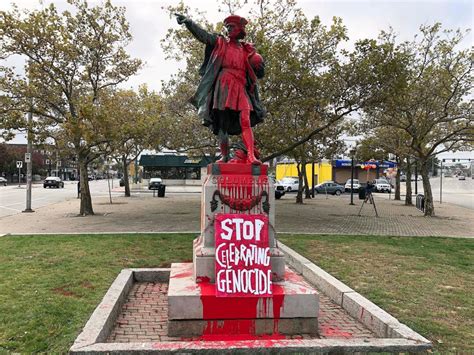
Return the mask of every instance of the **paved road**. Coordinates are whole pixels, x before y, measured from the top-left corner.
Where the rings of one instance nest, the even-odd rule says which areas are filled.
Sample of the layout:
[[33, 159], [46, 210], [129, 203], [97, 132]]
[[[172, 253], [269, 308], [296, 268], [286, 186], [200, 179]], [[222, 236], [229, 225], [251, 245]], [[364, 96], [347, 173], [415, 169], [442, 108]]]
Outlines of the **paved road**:
[[[443, 178], [442, 185], [442, 202], [446, 202], [474, 210], [474, 179], [468, 178], [465, 180], [459, 180], [453, 177], [448, 178]], [[440, 179], [438, 177], [430, 179], [434, 201], [440, 202], [441, 193], [440, 192]], [[423, 193], [423, 186], [422, 181], [418, 181], [418, 193]], [[403, 182], [401, 188], [401, 193], [405, 194], [405, 182]], [[412, 187], [413, 195], [415, 192], [415, 182], [412, 182]]]
[[[32, 191], [32, 209], [64, 201], [70, 199], [75, 199], [77, 196], [77, 182], [72, 182], [66, 181], [64, 188], [57, 189], [55, 188], [43, 188], [42, 184], [34, 184]], [[25, 184], [18, 188], [18, 185], [10, 185], [5, 187], [3, 186], [0, 187], [0, 217], [12, 215], [19, 213], [26, 208], [26, 189]], [[108, 187], [107, 180], [102, 180], [98, 181], [91, 181], [90, 186], [92, 197], [94, 198], [108, 195]], [[114, 187], [118, 187], [118, 180], [114, 180], [113, 185]], [[111, 192], [115, 195], [122, 195], [124, 192]]]

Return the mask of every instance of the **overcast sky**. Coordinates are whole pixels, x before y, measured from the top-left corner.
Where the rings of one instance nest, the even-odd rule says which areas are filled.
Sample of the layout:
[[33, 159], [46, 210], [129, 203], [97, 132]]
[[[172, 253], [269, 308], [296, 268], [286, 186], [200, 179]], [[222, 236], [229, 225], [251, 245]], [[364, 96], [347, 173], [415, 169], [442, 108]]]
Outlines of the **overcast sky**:
[[[329, 25], [333, 16], [341, 17], [348, 30], [349, 37], [351, 43], [362, 38], [375, 38], [381, 30], [386, 30], [391, 26], [399, 35], [401, 40], [411, 40], [421, 24], [432, 24], [438, 21], [442, 23], [445, 28], [460, 28], [465, 29], [473, 27], [473, 8], [472, 1], [466, 0], [441, 0], [421, 1], [407, 0], [403, 1], [385, 0], [331, 0], [323, 1], [299, 0], [298, 4], [308, 17], [320, 16], [323, 23]], [[114, 0], [114, 4], [126, 7], [126, 15], [129, 22], [134, 39], [128, 48], [129, 53], [134, 57], [138, 57], [145, 61], [145, 65], [138, 75], [130, 79], [126, 86], [136, 87], [142, 83], [146, 83], [150, 88], [159, 90], [161, 80], [167, 80], [176, 70], [178, 63], [165, 60], [160, 45], [160, 40], [164, 38], [168, 28], [178, 26], [174, 18], [170, 19], [168, 13], [164, 10], [168, 5], [177, 4], [179, 1], [141, 0]], [[207, 12], [209, 21], [216, 23], [226, 16], [216, 10], [216, 1], [207, 0], [193, 1], [188, 0], [183, 2], [193, 8], [198, 7]], [[65, 1], [44, 0], [42, 6], [38, 0], [18, 0], [14, 2], [21, 8], [32, 9], [47, 5], [53, 1], [60, 10], [69, 7]], [[5, 10], [11, 8], [10, 1], [0, 0], [0, 9]], [[472, 34], [465, 41], [466, 47], [472, 43]], [[101, 2], [89, 0], [89, 4], [96, 4]], [[17, 58], [14, 63], [21, 66]], [[246, 12], [237, 14], [244, 16]]]
[[[418, 31], [420, 25], [441, 22], [445, 28], [455, 29], [459, 28], [464, 29], [473, 28], [473, 2], [468, 0], [427, 0], [423, 1], [407, 0], [402, 1], [388, 0], [299, 0], [298, 5], [308, 17], [320, 16], [323, 23], [329, 25], [333, 16], [341, 17], [348, 30], [350, 44], [361, 38], [375, 38], [381, 30], [387, 30], [391, 25], [401, 40], [410, 40]], [[134, 38], [128, 49], [129, 53], [134, 57], [138, 57], [145, 61], [145, 65], [139, 74], [129, 80], [125, 86], [135, 88], [142, 83], [146, 83], [150, 88], [159, 90], [161, 81], [166, 80], [175, 72], [180, 63], [166, 61], [160, 46], [160, 40], [164, 38], [168, 28], [178, 26], [174, 18], [170, 19], [168, 13], [163, 9], [180, 1], [140, 0], [111, 0], [114, 4], [126, 7], [126, 16], [130, 24], [131, 31]], [[197, 1], [186, 0], [183, 2], [193, 8], [197, 7], [207, 12], [209, 21], [216, 23], [222, 20], [225, 15], [217, 12], [216, 1], [203, 0]], [[49, 5], [52, 1], [60, 10], [68, 7], [66, 1], [58, 1], [44, 0], [42, 6], [38, 0], [18, 0], [13, 2], [21, 8], [33, 9]], [[7, 10], [11, 7], [9, 0], [0, 0], [0, 10]], [[471, 33], [464, 43], [466, 47], [472, 45], [473, 37]], [[96, 4], [101, 2], [89, 0], [89, 4]], [[8, 63], [21, 64], [17, 59]], [[246, 12], [237, 14], [244, 16]]]

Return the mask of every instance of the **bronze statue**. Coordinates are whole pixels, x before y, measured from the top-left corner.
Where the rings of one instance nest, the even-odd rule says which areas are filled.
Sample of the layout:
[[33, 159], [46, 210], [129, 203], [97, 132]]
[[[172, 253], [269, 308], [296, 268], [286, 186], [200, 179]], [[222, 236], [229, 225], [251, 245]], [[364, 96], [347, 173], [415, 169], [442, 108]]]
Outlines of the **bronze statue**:
[[191, 103], [196, 107], [204, 125], [209, 127], [219, 138], [222, 157], [220, 162], [229, 162], [229, 135], [235, 135], [242, 134], [242, 139], [247, 151], [247, 162], [258, 165], [262, 163], [255, 157], [254, 137], [251, 127], [263, 121], [265, 111], [261, 104], [258, 93], [256, 80], [264, 77], [264, 60], [256, 51], [252, 44], [242, 41], [246, 34], [244, 26], [248, 23], [246, 19], [236, 15], [229, 16], [224, 20], [227, 36], [210, 33], [183, 15], [176, 14], [178, 24], [184, 24], [197, 40], [205, 44], [205, 58], [200, 70], [201, 79], [196, 92], [191, 99]]

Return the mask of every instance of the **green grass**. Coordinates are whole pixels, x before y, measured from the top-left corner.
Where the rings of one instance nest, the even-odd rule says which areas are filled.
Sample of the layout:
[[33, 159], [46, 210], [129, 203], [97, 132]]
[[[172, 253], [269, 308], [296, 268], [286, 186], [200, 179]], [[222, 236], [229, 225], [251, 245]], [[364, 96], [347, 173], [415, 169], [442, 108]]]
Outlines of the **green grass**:
[[[193, 235], [93, 235], [71, 236], [10, 236], [0, 238], [0, 352], [66, 352], [121, 269], [131, 267], [166, 267], [172, 262], [191, 261]], [[281, 240], [319, 265], [432, 341], [439, 352], [459, 352], [470, 353], [474, 351], [474, 240], [437, 238], [316, 236], [282, 236]]]
[[436, 351], [443, 353], [451, 352], [474, 353], [474, 240], [441, 238], [373, 237], [335, 236], [280, 236], [281, 241], [314, 262], [357, 291], [433, 342]]
[[121, 269], [131, 267], [168, 267], [171, 262], [190, 261], [192, 257], [192, 235], [107, 235], [11, 237], [0, 237], [0, 351], [29, 353], [34, 352], [67, 352], [89, 317]]

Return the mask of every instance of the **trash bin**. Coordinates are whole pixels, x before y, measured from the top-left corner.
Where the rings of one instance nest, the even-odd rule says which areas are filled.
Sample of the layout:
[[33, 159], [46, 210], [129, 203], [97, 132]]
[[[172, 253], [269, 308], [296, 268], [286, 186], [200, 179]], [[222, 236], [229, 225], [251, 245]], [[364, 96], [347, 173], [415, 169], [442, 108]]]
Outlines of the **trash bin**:
[[366, 196], [366, 189], [362, 187], [360, 187], [359, 190], [359, 199], [361, 200], [365, 200]]
[[165, 195], [166, 185], [162, 184], [160, 184], [158, 188], [158, 197], [165, 197]]
[[424, 212], [424, 206], [425, 202], [424, 199], [424, 195], [422, 194], [418, 194], [416, 197], [416, 208], [421, 211]]

